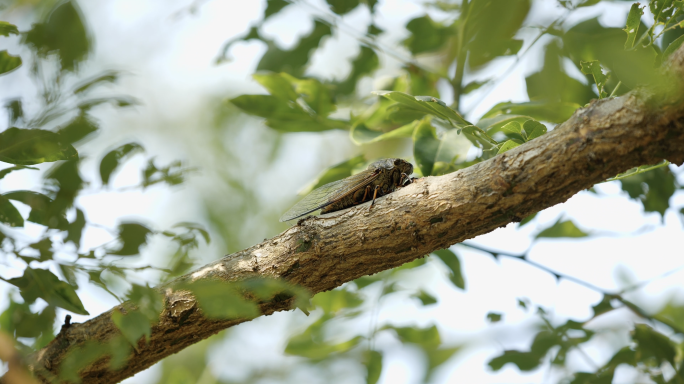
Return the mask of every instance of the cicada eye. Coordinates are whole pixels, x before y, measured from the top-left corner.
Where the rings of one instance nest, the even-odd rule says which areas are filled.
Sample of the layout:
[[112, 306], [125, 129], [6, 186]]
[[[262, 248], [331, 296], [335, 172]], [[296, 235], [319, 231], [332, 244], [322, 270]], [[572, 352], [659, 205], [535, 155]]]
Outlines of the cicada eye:
[[401, 165], [402, 161], [401, 159], [395, 159], [394, 161], [394, 165], [397, 166]]

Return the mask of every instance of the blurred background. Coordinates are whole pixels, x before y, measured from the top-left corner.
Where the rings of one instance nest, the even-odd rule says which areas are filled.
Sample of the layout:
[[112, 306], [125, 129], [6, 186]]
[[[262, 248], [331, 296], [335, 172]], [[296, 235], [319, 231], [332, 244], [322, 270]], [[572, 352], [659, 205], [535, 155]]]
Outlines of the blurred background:
[[[513, 10], [484, 8], [475, 28], [499, 31], [521, 45], [482, 53], [478, 44], [470, 46], [469, 63], [450, 39], [462, 15], [461, 1], [200, 1], [3, 1], [0, 19], [17, 26], [19, 33], [0, 37], [0, 48], [22, 58], [22, 66], [0, 77], [3, 129], [13, 126], [58, 128], [76, 125], [88, 133], [72, 140], [79, 153], [78, 173], [82, 181], [65, 216], [72, 225], [82, 216], [85, 223], [77, 243], [30, 219], [31, 203], [12, 201], [26, 221], [22, 227], [2, 226], [2, 232], [15, 240], [13, 251], [5, 243], [0, 268], [4, 280], [22, 276], [27, 266], [48, 269], [75, 288], [88, 316], [50, 307], [43, 301], [28, 302], [12, 284], [0, 283], [0, 326], [30, 350], [46, 344], [69, 312], [80, 323], [110, 309], [129, 295], [133, 286], [154, 286], [167, 279], [274, 236], [292, 225], [277, 220], [328, 168], [341, 164], [349, 173], [378, 158], [392, 156], [415, 161], [412, 138], [364, 142], [350, 138], [349, 126], [308, 132], [279, 128], [248, 108], [230, 101], [241, 95], [272, 93], [251, 76], [258, 71], [286, 72], [299, 79], [314, 78], [335, 90], [331, 120], [346, 121], [365, 112], [379, 100], [370, 91], [397, 88], [401, 80], [410, 84], [407, 94], [436, 96], [476, 122], [502, 102], [522, 103], [547, 97], [581, 106], [602, 94], [592, 77], [583, 73], [569, 48], [617, 30], [624, 45], [626, 20], [634, 1], [514, 1]], [[545, 383], [578, 380], [577, 372], [599, 372], [622, 348], [639, 348], [634, 325], [643, 323], [669, 337], [680, 363], [682, 335], [604, 295], [616, 292], [648, 313], [682, 320], [684, 198], [682, 168], [667, 164], [630, 184], [623, 180], [602, 183], [534, 216], [528, 223], [513, 224], [451, 248], [452, 254], [435, 255], [315, 297], [310, 317], [298, 310], [261, 317], [225, 331], [164, 360], [125, 383], [418, 383]], [[655, 359], [655, 363], [614, 364], [612, 383], [675, 381], [675, 365]], [[1, 191], [47, 190], [61, 164], [43, 163], [30, 170], [10, 173], [0, 180]], [[484, 150], [461, 138], [454, 168], [483, 157]], [[41, 314], [48, 330], [21, 335], [17, 324]], [[563, 335], [536, 355], [530, 344], [546, 329]], [[658, 36], [654, 43], [660, 53], [681, 34], [681, 27]], [[144, 226], [127, 228], [144, 234], [131, 253], [122, 223]], [[653, 8], [643, 1], [642, 32], [654, 24]], [[103, 177], [103, 158], [116, 150], [116, 165]], [[538, 236], [560, 222], [570, 222], [571, 231]], [[58, 59], [39, 48], [39, 31], [44, 45], [57, 44]], [[528, 351], [521, 362], [504, 351]], [[614, 74], [606, 85], [610, 94], [620, 77]], [[538, 118], [550, 129], [562, 120]], [[616, 96], [633, 88], [626, 79]], [[100, 79], [86, 90], [76, 91], [91, 79]], [[532, 263], [505, 255], [526, 255]], [[48, 248], [33, 245], [49, 238]], [[465, 68], [456, 87], [459, 65]], [[481, 43], [490, 47], [497, 42], [484, 39]]]

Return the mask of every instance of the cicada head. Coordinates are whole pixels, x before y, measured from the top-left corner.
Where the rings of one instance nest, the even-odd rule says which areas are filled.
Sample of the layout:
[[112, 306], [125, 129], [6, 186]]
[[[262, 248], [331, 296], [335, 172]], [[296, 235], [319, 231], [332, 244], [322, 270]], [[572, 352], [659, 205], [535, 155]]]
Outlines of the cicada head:
[[395, 167], [401, 170], [401, 173], [403, 173], [409, 176], [413, 173], [413, 166], [411, 163], [404, 160], [403, 159], [395, 158], [396, 159], [391, 159], [393, 162], [394, 167]]
[[382, 169], [388, 170], [397, 168], [403, 173], [409, 175], [413, 173], [413, 168], [412, 164], [402, 159], [398, 158], [387, 158], [385, 159], [381, 159], [371, 163], [368, 167], [369, 170]]

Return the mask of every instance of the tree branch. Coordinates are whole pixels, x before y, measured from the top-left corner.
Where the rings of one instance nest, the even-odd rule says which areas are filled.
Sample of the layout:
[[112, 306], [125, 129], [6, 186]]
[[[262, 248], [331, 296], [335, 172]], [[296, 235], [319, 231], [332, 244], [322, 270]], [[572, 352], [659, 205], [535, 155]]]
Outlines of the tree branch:
[[[588, 107], [580, 109], [567, 121], [545, 135], [489, 160], [444, 176], [424, 178], [379, 200], [370, 212], [366, 204], [346, 210], [307, 219], [269, 240], [211, 263], [161, 288], [165, 296], [165, 307], [147, 343], [141, 340], [122, 368], [109, 371], [109, 358], [102, 358], [87, 365], [80, 373], [84, 383], [113, 383], [134, 375], [162, 359], [227, 328], [248, 320], [211, 320], [203, 316], [193, 296], [188, 291], [174, 290], [174, 284], [211, 278], [227, 281], [237, 281], [252, 277], [282, 278], [316, 293], [329, 290], [360, 277], [399, 266], [435, 251], [505, 226], [530, 214], [565, 201], [576, 193], [608, 178], [636, 166], [656, 163], [666, 159], [675, 164], [684, 163], [684, 103], [680, 92], [671, 92], [665, 95], [642, 90], [631, 92], [619, 98], [594, 101]], [[120, 334], [110, 317], [113, 310], [127, 311], [122, 305], [83, 323], [66, 326], [50, 344], [32, 356], [32, 370], [43, 381], [58, 373], [60, 364], [69, 353], [91, 340], [105, 342]], [[669, 61], [670, 69], [679, 79], [684, 78], [684, 48], [680, 48]], [[261, 312], [266, 315], [291, 308], [292, 299], [260, 304]]]

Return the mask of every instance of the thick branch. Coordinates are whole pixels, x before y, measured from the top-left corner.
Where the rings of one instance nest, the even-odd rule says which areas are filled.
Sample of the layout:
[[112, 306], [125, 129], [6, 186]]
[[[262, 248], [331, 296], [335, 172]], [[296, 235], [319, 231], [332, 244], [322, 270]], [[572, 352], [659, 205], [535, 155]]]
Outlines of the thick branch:
[[[441, 177], [428, 177], [379, 200], [371, 212], [366, 204], [347, 210], [310, 218], [267, 241], [223, 258], [179, 279], [186, 282], [209, 278], [235, 281], [257, 276], [283, 278], [315, 293], [332, 289], [357, 278], [399, 266], [435, 251], [505, 226], [530, 214], [565, 201], [576, 193], [608, 178], [636, 166], [656, 163], [665, 159], [677, 164], [684, 162], [684, 104], [679, 97], [654, 96], [644, 91], [631, 93], [619, 98], [597, 101], [579, 110], [567, 121], [546, 135], [489, 160]], [[168, 288], [165, 292], [166, 306], [147, 343], [141, 341], [122, 370], [110, 371], [107, 359], [101, 359], [87, 366], [81, 373], [84, 383], [114, 383], [146, 369], [163, 358], [244, 320], [209, 320], [203, 316], [194, 299], [187, 291], [178, 291]], [[89, 340], [107, 341], [120, 334], [111, 320], [109, 311], [84, 323], [68, 326], [46, 347], [34, 355], [33, 371], [41, 378], [56, 374], [65, 356]], [[263, 314], [290, 309], [292, 303], [288, 300], [260, 305]], [[684, 48], [678, 51], [670, 64], [677, 71], [684, 69]]]

